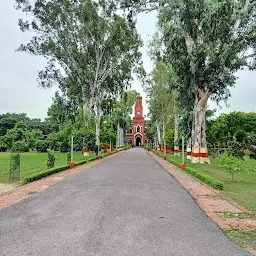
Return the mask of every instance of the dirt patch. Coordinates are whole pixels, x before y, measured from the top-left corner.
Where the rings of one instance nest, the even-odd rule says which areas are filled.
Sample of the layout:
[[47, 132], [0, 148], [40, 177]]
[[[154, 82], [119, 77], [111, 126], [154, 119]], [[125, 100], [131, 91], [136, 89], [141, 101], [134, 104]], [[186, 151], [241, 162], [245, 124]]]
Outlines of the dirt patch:
[[12, 191], [18, 188], [19, 185], [15, 184], [6, 184], [0, 183], [0, 196], [7, 193]]

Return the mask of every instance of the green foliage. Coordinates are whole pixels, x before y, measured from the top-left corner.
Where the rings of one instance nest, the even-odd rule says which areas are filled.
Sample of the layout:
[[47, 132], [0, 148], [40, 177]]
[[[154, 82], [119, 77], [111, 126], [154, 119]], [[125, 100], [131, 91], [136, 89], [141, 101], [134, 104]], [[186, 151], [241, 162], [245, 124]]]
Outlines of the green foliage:
[[13, 143], [12, 146], [11, 151], [14, 152], [21, 152], [19, 153], [23, 152], [27, 152], [29, 151], [29, 147], [28, 146], [25, 142], [21, 141], [17, 141]]
[[205, 174], [195, 171], [193, 168], [189, 167], [185, 167], [185, 171], [188, 173], [189, 173], [200, 180], [214, 188], [219, 190], [223, 190], [224, 184], [222, 181], [219, 181]]
[[17, 123], [17, 119], [11, 118], [1, 118], [0, 121], [0, 136], [2, 136], [6, 135], [7, 131], [14, 128], [15, 124]]
[[227, 141], [234, 136], [236, 136], [238, 141], [238, 142], [242, 142], [244, 138], [246, 133], [256, 133], [256, 113], [234, 112], [227, 114], [222, 114], [214, 120], [212, 121], [208, 127], [207, 132], [208, 141], [213, 145], [214, 143], [217, 144], [218, 142], [222, 143]]
[[18, 121], [15, 125], [14, 129], [15, 127], [15, 129], [19, 129], [23, 131], [24, 133], [27, 129], [27, 127], [24, 121]]
[[37, 141], [35, 145], [37, 152], [47, 152], [47, 151], [49, 148], [49, 142], [46, 140], [40, 140], [38, 141]]
[[146, 145], [144, 145], [144, 149], [148, 151], [150, 151], [150, 147]]
[[33, 175], [31, 175], [25, 178], [24, 180], [24, 184], [27, 184], [36, 180], [39, 180], [40, 179], [56, 173], [66, 170], [69, 168], [69, 165], [64, 165], [59, 167], [58, 167], [42, 171], [37, 173]]
[[232, 174], [232, 182], [234, 179], [234, 172], [238, 172], [241, 171], [242, 161], [236, 157], [233, 156], [225, 152], [226, 153], [222, 154], [219, 160], [219, 166], [225, 169], [230, 173]]
[[[203, 173], [199, 172], [194, 169], [190, 167], [186, 166], [185, 169], [186, 172], [192, 175], [200, 180], [205, 183], [216, 189], [221, 190], [223, 190], [224, 184], [223, 182], [215, 179]], [[167, 161], [171, 163], [176, 166], [176, 167], [181, 168], [181, 163], [168, 157], [167, 156]]]
[[174, 129], [168, 129], [165, 134], [166, 142], [166, 144], [170, 146], [171, 149], [175, 148], [174, 147]]
[[127, 150], [132, 148], [132, 146], [130, 145], [126, 145], [128, 146], [124, 146], [123, 149], [123, 150]]
[[54, 151], [48, 150], [47, 151], [47, 168], [50, 169], [54, 167], [56, 157], [55, 159], [55, 156]]
[[9, 180], [19, 180], [20, 178], [20, 154], [11, 154], [10, 161], [10, 169]]
[[57, 133], [51, 133], [48, 137], [49, 147], [51, 150], [58, 151], [60, 150], [61, 144], [59, 137], [59, 134]]
[[3, 144], [1, 145], [0, 143], [0, 152], [6, 152], [8, 148], [7, 147], [7, 146]]
[[26, 139], [28, 143], [28, 147], [33, 150], [35, 148], [36, 144], [36, 143], [38, 140], [42, 140], [43, 137], [42, 132], [42, 131], [38, 129], [34, 129], [30, 131], [27, 131], [25, 137], [26, 135]]
[[[75, 163], [75, 167], [85, 164], [90, 161], [87, 161], [90, 159], [85, 159], [87, 160], [82, 160], [78, 162]], [[91, 158], [92, 160], [91, 161], [95, 160], [95, 158]]]

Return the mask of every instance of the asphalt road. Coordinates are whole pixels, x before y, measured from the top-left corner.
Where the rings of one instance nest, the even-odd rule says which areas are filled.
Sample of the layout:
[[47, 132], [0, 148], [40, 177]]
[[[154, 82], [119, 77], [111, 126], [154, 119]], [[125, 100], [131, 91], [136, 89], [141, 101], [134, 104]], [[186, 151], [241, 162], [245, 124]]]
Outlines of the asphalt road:
[[0, 256], [21, 256], [26, 255], [41, 256], [48, 255], [69, 256], [73, 255], [80, 256], [112, 256], [121, 255], [142, 256], [146, 255], [167, 256], [241, 256], [248, 255], [227, 238], [223, 233], [200, 209], [187, 192], [142, 149], [136, 148], [120, 154], [97, 165], [92, 168], [72, 177], [68, 178], [45, 190], [29, 197], [19, 203], [0, 212]]

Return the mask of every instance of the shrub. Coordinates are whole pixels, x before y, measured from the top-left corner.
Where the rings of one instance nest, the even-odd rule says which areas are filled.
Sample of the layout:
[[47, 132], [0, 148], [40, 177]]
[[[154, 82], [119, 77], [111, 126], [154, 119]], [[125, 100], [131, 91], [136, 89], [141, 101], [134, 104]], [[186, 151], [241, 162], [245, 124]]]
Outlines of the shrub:
[[222, 154], [219, 160], [219, 166], [225, 169], [230, 173], [232, 174], [232, 183], [234, 179], [234, 172], [242, 171], [241, 170], [242, 163], [241, 160], [236, 157], [233, 156], [228, 154], [229, 153], [225, 153], [223, 154]]
[[78, 166], [85, 164], [89, 161], [87, 160], [82, 160], [80, 161], [75, 163], [75, 167]]
[[[199, 172], [190, 167], [185, 167], [185, 171], [190, 174], [207, 184], [216, 189], [222, 190], [224, 186], [224, 183], [221, 181], [215, 179], [205, 174]], [[167, 161], [171, 163], [177, 167], [180, 168], [182, 164], [172, 159], [167, 158]]]
[[128, 145], [124, 147], [123, 150], [127, 150], [132, 148], [132, 146], [130, 145]]
[[8, 148], [6, 148], [8, 147], [4, 145], [0, 145], [0, 152], [6, 152]]
[[28, 146], [25, 142], [19, 141], [14, 142], [12, 145], [12, 149], [11, 147], [12, 152], [28, 152], [29, 150]]
[[216, 189], [222, 190], [224, 186], [224, 183], [221, 181], [215, 179], [205, 174], [195, 171], [193, 168], [189, 167], [185, 167], [185, 171], [190, 174], [207, 184]]
[[178, 162], [172, 159], [167, 158], [167, 161], [171, 163], [177, 167], [180, 168], [181, 167], [181, 163]]
[[65, 170], [69, 169], [69, 165], [64, 165], [59, 167], [58, 167], [42, 171], [38, 173], [31, 175], [26, 178], [25, 177], [24, 184], [26, 184], [34, 181], [48, 176], [62, 171]]
[[146, 145], [144, 147], [145, 150], [149, 151], [150, 149], [150, 147]]
[[37, 151], [40, 152], [47, 152], [47, 150], [49, 147], [49, 142], [46, 140], [40, 140], [36, 142], [36, 146], [35, 146]]
[[20, 178], [20, 154], [11, 154], [10, 161], [10, 170], [9, 179], [12, 180], [19, 180]]
[[50, 169], [54, 167], [55, 161], [56, 157], [55, 159], [54, 151], [48, 150], [47, 153], [47, 168]]

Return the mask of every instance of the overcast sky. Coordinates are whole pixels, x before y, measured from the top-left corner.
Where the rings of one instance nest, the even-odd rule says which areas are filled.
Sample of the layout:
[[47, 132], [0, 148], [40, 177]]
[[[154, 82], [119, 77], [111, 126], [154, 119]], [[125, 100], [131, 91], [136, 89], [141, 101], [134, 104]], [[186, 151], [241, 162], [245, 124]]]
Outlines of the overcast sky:
[[[29, 117], [38, 117], [42, 118], [46, 117], [48, 108], [51, 104], [53, 97], [57, 87], [45, 90], [38, 87], [37, 78], [37, 72], [43, 68], [45, 63], [44, 58], [29, 55], [25, 53], [15, 52], [19, 45], [26, 42], [30, 39], [30, 35], [26, 33], [22, 33], [19, 29], [17, 23], [22, 14], [14, 9], [14, 0], [0, 0], [0, 30], [1, 34], [0, 47], [0, 113], [11, 112], [15, 112], [19, 113], [23, 112], [27, 113]], [[248, 71], [241, 71], [237, 73], [238, 80], [235, 89], [232, 89], [232, 96], [229, 101], [230, 108], [223, 106], [222, 110], [214, 104], [210, 104], [212, 108], [217, 108], [217, 114], [230, 112], [235, 110], [240, 111], [256, 111], [256, 105], [255, 97], [256, 93], [256, 73]], [[147, 14], [143, 14], [138, 17], [138, 21], [137, 28], [144, 42], [144, 46], [141, 50], [143, 54], [143, 60], [146, 71], [149, 72], [152, 68], [152, 64], [147, 54], [147, 42], [156, 30], [155, 26], [156, 20], [156, 16], [154, 12]], [[144, 99], [144, 114], [147, 114], [147, 108], [145, 105], [145, 96], [139, 82], [135, 81], [131, 87], [141, 93]]]

